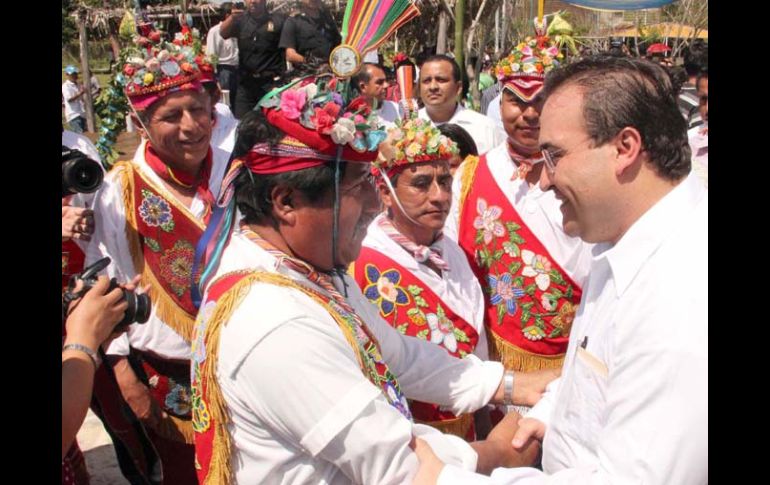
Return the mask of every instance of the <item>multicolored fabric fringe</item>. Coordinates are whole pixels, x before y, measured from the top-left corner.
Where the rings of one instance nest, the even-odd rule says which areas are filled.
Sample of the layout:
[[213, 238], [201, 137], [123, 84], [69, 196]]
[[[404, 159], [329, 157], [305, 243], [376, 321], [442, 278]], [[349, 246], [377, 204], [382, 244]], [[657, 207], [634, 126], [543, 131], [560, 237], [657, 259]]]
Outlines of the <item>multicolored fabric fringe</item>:
[[407, 22], [421, 13], [412, 0], [355, 0], [348, 2], [342, 24], [341, 36], [344, 44], [352, 46], [361, 54], [375, 49], [386, 40], [390, 35]]

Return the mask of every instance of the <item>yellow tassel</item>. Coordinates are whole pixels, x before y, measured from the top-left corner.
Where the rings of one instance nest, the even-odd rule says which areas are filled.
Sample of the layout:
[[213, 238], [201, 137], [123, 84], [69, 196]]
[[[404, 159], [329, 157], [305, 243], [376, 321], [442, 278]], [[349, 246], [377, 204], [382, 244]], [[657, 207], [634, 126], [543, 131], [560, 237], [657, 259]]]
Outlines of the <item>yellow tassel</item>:
[[461, 186], [459, 200], [459, 214], [461, 218], [465, 201], [472, 187], [476, 172], [477, 167], [480, 160], [478, 156], [468, 155], [462, 164], [463, 170], [461, 180]]
[[[350, 345], [357, 349], [357, 340], [336, 311], [324, 300], [307, 288], [280, 274], [261, 272], [253, 272], [248, 274], [217, 299], [216, 307], [207, 324], [204, 337], [206, 344], [207, 353], [202, 371], [207, 397], [206, 401], [210, 415], [215, 424], [211, 462], [204, 485], [229, 485], [234, 481], [230, 462], [232, 443], [228, 428], [230, 419], [226, 404], [216, 378], [221, 330], [247, 294], [252, 284], [259, 282], [297, 289], [308, 295], [325, 308], [335, 319]], [[358, 352], [355, 352], [360, 367], [363, 371], [363, 362]], [[232, 272], [219, 278], [232, 276]]]
[[163, 321], [165, 325], [170, 328], [184, 339], [189, 344], [191, 341], [196, 318], [181, 308], [172, 297], [167, 294], [152, 271], [149, 265], [145, 265], [142, 274], [142, 285], [150, 284], [150, 288], [148, 294], [150, 298], [157, 317]]
[[503, 339], [492, 331], [488, 331], [488, 335], [493, 336], [489, 341], [489, 359], [502, 362], [505, 368], [517, 371], [528, 371], [546, 369], [557, 369], [562, 367], [565, 354], [545, 355], [532, 353], [518, 347]]
[[452, 419], [437, 421], [427, 421], [415, 420], [415, 422], [428, 425], [446, 434], [451, 434], [459, 437], [465, 439], [473, 421], [473, 415], [469, 413]]
[[118, 171], [118, 175], [122, 188], [122, 195], [124, 203], [124, 211], [126, 219], [125, 232], [136, 274], [142, 274], [144, 266], [144, 260], [141, 243], [137, 229], [134, 207], [134, 184], [133, 173], [134, 169], [132, 163], [128, 161], [123, 161], [116, 164], [112, 170]]

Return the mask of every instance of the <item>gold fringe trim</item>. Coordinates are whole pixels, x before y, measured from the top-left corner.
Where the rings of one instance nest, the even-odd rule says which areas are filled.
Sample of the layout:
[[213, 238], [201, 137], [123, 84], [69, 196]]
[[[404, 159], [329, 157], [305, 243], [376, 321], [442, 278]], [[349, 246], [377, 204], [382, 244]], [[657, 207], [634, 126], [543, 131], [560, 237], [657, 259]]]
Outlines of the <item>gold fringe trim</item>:
[[[167, 294], [149, 266], [145, 264], [144, 257], [136, 220], [134, 193], [135, 188], [133, 176], [135, 169], [131, 162], [119, 162], [112, 170], [120, 170], [118, 175], [122, 188], [122, 194], [126, 218], [125, 232], [136, 274], [141, 274], [141, 285], [151, 285], [148, 293], [157, 316], [170, 328], [179, 335], [189, 344], [191, 340], [195, 321], [195, 317], [184, 310]], [[142, 177], [148, 184], [157, 189], [157, 187]], [[142, 176], [141, 172], [137, 171], [138, 175]], [[199, 222], [193, 218], [197, 224]]]
[[[218, 298], [215, 309], [207, 324], [205, 337], [207, 355], [203, 366], [204, 382], [207, 392], [206, 402], [215, 425], [211, 461], [204, 485], [230, 485], [233, 481], [233, 474], [230, 464], [232, 441], [228, 429], [230, 419], [226, 404], [216, 378], [216, 373], [221, 329], [230, 318], [233, 312], [240, 304], [248, 292], [252, 284], [259, 282], [298, 289], [322, 305], [335, 319], [349, 344], [357, 349], [357, 341], [337, 312], [325, 301], [309, 289], [282, 275], [263, 272], [253, 272], [248, 274]], [[356, 354], [359, 365], [363, 370], [363, 362], [358, 352]], [[217, 279], [226, 278], [234, 273], [229, 273]]]
[[[480, 158], [476, 156], [470, 155], [465, 159], [463, 166], [463, 171], [461, 177], [461, 184], [458, 211], [459, 217], [461, 217], [465, 202], [473, 184]], [[460, 221], [458, 219], [458, 226]]]
[[492, 331], [486, 332], [493, 337], [489, 339], [489, 359], [502, 362], [505, 368], [517, 371], [529, 371], [545, 369], [558, 369], [562, 367], [565, 354], [545, 355], [532, 353], [514, 345], [500, 337]]
[[182, 442], [190, 445], [194, 445], [194, 432], [191, 420], [184, 420], [168, 414], [167, 417], [160, 421], [160, 425], [154, 431], [161, 436], [167, 439], [178, 442]]
[[445, 434], [451, 434], [466, 440], [467, 434], [474, 420], [472, 414], [467, 413], [452, 419], [437, 421], [427, 421], [415, 420], [415, 422], [428, 425], [440, 431]]
[[167, 294], [152, 271], [149, 265], [144, 265], [141, 279], [143, 285], [149, 284], [150, 288], [148, 294], [151, 300], [157, 316], [167, 326], [184, 339], [189, 344], [191, 341], [195, 323], [195, 317], [184, 310], [178, 304], [172, 297]]
[[124, 203], [124, 210], [126, 221], [125, 232], [136, 274], [142, 274], [144, 267], [144, 259], [140, 239], [138, 234], [134, 207], [135, 203], [134, 198], [134, 182], [133, 175], [134, 169], [133, 164], [129, 161], [124, 161], [116, 163], [112, 170], [118, 171], [118, 178], [122, 187], [122, 196]]

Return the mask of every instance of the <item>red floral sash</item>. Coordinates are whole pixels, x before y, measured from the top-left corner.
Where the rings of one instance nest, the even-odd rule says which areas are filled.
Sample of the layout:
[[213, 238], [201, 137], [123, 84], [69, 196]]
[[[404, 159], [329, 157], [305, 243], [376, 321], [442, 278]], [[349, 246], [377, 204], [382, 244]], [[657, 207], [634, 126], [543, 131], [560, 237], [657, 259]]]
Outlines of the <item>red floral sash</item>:
[[71, 275], [80, 273], [83, 269], [85, 256], [83, 252], [80, 248], [72, 239], [62, 242], [62, 292], [66, 291], [69, 281]]
[[[581, 295], [581, 289], [558, 264], [539, 240], [529, 229], [499, 187], [489, 169], [486, 156], [482, 156], [477, 165], [465, 167], [463, 175], [459, 227], [459, 241], [487, 295], [485, 324], [490, 333], [490, 353], [492, 358], [500, 358], [506, 368], [517, 370], [560, 367], [568, 344], [568, 336]], [[467, 194], [463, 204], [462, 194]]]
[[149, 294], [157, 315], [164, 323], [189, 342], [191, 338], [197, 311], [191, 299], [191, 277], [195, 245], [205, 229], [204, 223], [191, 215], [189, 211], [164, 189], [152, 182], [130, 163], [124, 163], [124, 194], [126, 208], [128, 237], [135, 266], [142, 275], [142, 283], [151, 285]]
[[[473, 352], [478, 342], [479, 336], [474, 328], [444, 304], [439, 296], [408, 270], [395, 261], [374, 249], [364, 246], [352, 269], [353, 277], [369, 301], [378, 307], [380, 316], [402, 334], [419, 338], [437, 344], [454, 357], [461, 358]], [[473, 439], [472, 426], [472, 419], [463, 420], [463, 426], [451, 426], [461, 419], [450, 411], [442, 410], [438, 405], [410, 400], [410, 407], [416, 420], [423, 422], [465, 438]]]

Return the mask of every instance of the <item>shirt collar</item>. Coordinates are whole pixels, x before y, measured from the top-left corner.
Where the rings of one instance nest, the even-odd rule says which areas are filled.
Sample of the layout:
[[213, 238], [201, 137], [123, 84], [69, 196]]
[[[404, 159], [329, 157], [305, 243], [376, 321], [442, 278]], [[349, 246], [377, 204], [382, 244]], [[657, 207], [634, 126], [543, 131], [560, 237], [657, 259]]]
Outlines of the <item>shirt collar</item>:
[[707, 191], [701, 182], [691, 174], [654, 205], [634, 223], [614, 246], [608, 243], [598, 244], [593, 249], [594, 263], [604, 259], [611, 269], [618, 297], [622, 296], [640, 270], [664, 241], [674, 232], [683, 220], [687, 220], [693, 210], [703, 198], [707, 196]]

